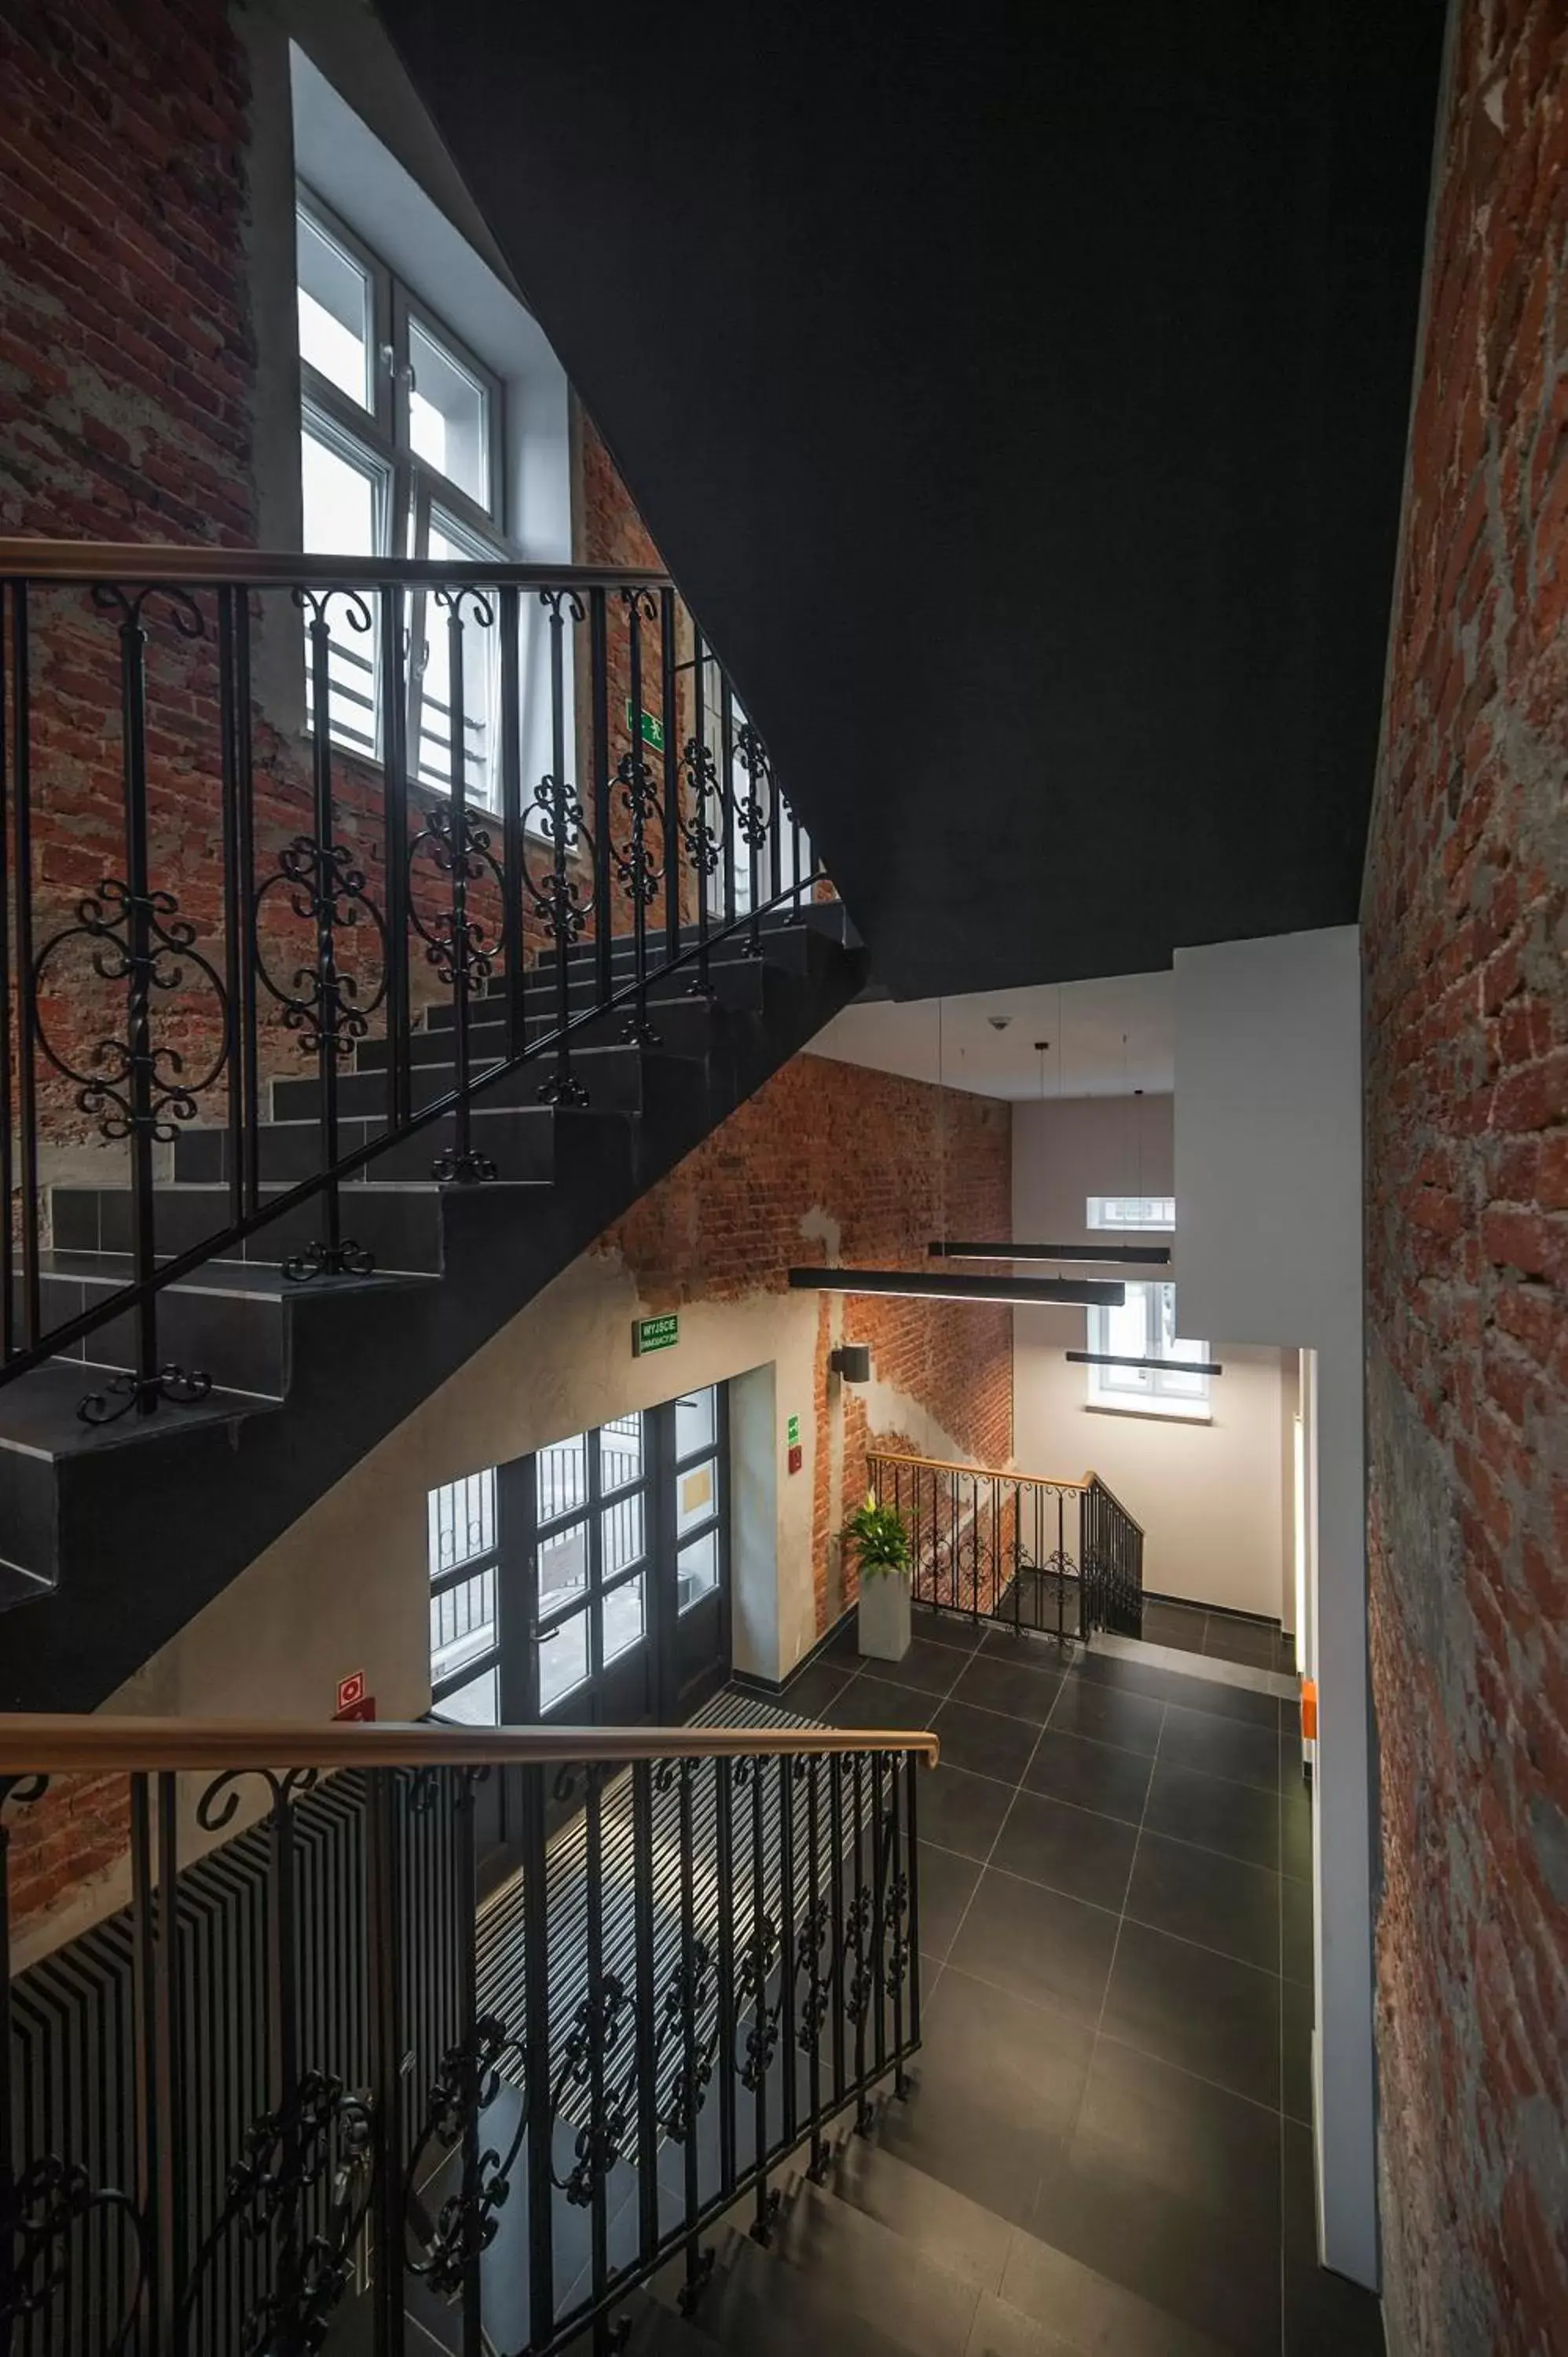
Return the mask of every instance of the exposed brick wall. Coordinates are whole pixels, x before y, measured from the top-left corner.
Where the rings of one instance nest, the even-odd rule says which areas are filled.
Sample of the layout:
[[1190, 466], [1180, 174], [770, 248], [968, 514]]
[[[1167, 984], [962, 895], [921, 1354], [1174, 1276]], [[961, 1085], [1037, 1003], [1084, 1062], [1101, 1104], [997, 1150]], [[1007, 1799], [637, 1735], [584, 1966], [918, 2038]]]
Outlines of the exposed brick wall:
[[1568, 2348], [1568, 18], [1558, 0], [1459, 0], [1450, 113], [1443, 132], [1386, 716], [1366, 894], [1370, 1643], [1380, 1759], [1381, 1879], [1377, 1943], [1385, 2281], [1391, 2347], [1455, 2357]]
[[[1011, 1135], [1009, 1108], [996, 1102], [805, 1054], [795, 1058], [605, 1235], [598, 1248], [620, 1253], [652, 1309], [786, 1289], [787, 1268], [826, 1259], [846, 1265], [919, 1266], [945, 1220], [950, 1232], [1011, 1232]], [[1012, 1312], [1007, 1308], [844, 1297], [842, 1305], [842, 1340], [870, 1343], [876, 1381], [920, 1406], [976, 1463], [1006, 1466], [1012, 1454]], [[865, 1393], [840, 1383], [828, 1368], [833, 1313], [826, 1297], [818, 1301], [814, 1379], [813, 1566], [820, 1631], [838, 1593], [831, 1474], [834, 1416], [842, 1417], [843, 1495], [851, 1505], [865, 1492], [865, 1451], [872, 1446], [918, 1453], [907, 1433], [870, 1428]], [[836, 1249], [824, 1255], [822, 1231], [833, 1232]]]

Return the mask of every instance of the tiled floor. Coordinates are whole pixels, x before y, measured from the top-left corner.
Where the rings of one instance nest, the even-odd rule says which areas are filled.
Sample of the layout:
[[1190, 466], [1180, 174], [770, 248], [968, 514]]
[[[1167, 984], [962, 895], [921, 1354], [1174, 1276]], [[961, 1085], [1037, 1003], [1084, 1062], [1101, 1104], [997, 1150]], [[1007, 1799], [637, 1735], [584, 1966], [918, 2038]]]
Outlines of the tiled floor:
[[1251, 1666], [1292, 1673], [1295, 1668], [1294, 1640], [1283, 1632], [1278, 1624], [1171, 1599], [1155, 1598], [1144, 1601], [1143, 1635], [1145, 1641]]
[[1092, 1652], [1066, 1671], [1048, 1645], [925, 1615], [910, 1652], [899, 1665], [861, 1667], [851, 1631], [786, 1693], [787, 1706], [845, 1727], [932, 1726], [943, 1738], [943, 1765], [920, 1781], [920, 1927], [926, 2018], [918, 2095], [885, 2125], [888, 2149], [1020, 2229], [1020, 2265], [1035, 2242], [1047, 2244], [1228, 2352], [1354, 2357], [1383, 2347], [1376, 2302], [1314, 2265], [1308, 2078], [1311, 1949], [1310, 1814], [1299, 1771], [1294, 1706], [1270, 1694]]

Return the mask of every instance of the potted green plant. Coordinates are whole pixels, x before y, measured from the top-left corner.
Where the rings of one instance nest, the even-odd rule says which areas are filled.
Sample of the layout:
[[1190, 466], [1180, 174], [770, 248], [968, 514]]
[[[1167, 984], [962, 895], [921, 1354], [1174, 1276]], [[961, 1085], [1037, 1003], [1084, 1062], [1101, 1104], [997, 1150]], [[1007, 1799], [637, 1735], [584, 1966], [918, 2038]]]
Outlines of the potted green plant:
[[908, 1526], [897, 1507], [880, 1503], [872, 1492], [845, 1525], [844, 1538], [854, 1556], [859, 1570], [858, 1650], [865, 1657], [896, 1662], [904, 1658], [911, 1640], [911, 1587], [912, 1552]]

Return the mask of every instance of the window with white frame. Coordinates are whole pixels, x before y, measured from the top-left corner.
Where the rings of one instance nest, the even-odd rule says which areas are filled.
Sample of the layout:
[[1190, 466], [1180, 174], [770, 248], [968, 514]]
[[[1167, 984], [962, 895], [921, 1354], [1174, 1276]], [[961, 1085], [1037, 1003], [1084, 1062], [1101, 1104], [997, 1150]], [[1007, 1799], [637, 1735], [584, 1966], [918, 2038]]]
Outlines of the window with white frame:
[[1090, 1230], [1134, 1230], [1174, 1231], [1176, 1208], [1174, 1196], [1091, 1196], [1087, 1200], [1086, 1221]]
[[[504, 436], [503, 386], [444, 322], [343, 222], [302, 188], [296, 211], [297, 296], [302, 386], [302, 478], [305, 549], [309, 553], [475, 562], [507, 558], [502, 497]], [[467, 793], [493, 806], [497, 799], [499, 653], [497, 627], [482, 624], [470, 599], [462, 611], [462, 742], [455, 747], [449, 614], [431, 595], [410, 599], [408, 639], [408, 737], [411, 770], [428, 787], [449, 791], [460, 759]], [[328, 719], [333, 740], [368, 759], [379, 758], [383, 719], [377, 632], [334, 630], [328, 675]], [[307, 707], [315, 705], [307, 661]]]
[[433, 1708], [438, 1717], [468, 1725], [491, 1726], [499, 1722], [500, 1636], [496, 1471], [488, 1468], [430, 1491], [427, 1501], [427, 1558], [430, 1581], [430, 1664]]
[[1176, 1329], [1176, 1286], [1170, 1282], [1126, 1282], [1122, 1307], [1091, 1308], [1088, 1312], [1088, 1349], [1091, 1352], [1112, 1356], [1120, 1363], [1088, 1367], [1090, 1405], [1203, 1417], [1208, 1415], [1209, 1377], [1196, 1365], [1191, 1370], [1139, 1366], [1129, 1362], [1147, 1359], [1204, 1362], [1209, 1358], [1208, 1342], [1179, 1338]]

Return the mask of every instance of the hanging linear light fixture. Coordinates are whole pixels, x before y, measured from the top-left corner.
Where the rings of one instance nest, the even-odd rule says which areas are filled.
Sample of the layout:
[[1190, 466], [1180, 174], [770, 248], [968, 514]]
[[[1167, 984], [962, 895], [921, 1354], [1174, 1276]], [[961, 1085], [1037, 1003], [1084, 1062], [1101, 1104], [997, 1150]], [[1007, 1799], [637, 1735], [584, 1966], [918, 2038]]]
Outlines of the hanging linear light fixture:
[[998, 1304], [1121, 1308], [1125, 1300], [1125, 1286], [1120, 1282], [1050, 1278], [969, 1276], [887, 1269], [860, 1269], [815, 1266], [789, 1269], [787, 1278], [790, 1288], [844, 1294], [880, 1295]]
[[965, 1259], [1033, 1260], [1083, 1265], [1101, 1264], [1168, 1265], [1171, 1258], [1170, 1247], [1080, 1243], [1071, 1244], [931, 1241], [927, 1249], [933, 1258]]
[[1220, 1362], [1125, 1356], [1111, 1353], [1069, 1350], [1063, 1353], [1068, 1362], [1188, 1374], [1221, 1375], [1225, 1370]]

